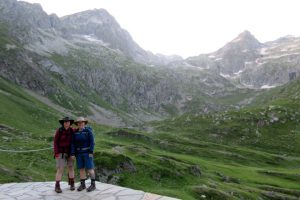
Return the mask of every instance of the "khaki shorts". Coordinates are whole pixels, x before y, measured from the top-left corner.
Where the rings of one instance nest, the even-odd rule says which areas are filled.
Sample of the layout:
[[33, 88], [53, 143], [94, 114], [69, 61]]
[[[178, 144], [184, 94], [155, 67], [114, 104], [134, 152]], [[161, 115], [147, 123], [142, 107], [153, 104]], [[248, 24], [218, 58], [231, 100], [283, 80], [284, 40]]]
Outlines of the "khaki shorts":
[[63, 154], [63, 155], [60, 153], [58, 158], [54, 159], [56, 160], [56, 168], [63, 168], [67, 166], [69, 167], [73, 167], [74, 165], [74, 159], [73, 161], [70, 157], [69, 158], [67, 154]]

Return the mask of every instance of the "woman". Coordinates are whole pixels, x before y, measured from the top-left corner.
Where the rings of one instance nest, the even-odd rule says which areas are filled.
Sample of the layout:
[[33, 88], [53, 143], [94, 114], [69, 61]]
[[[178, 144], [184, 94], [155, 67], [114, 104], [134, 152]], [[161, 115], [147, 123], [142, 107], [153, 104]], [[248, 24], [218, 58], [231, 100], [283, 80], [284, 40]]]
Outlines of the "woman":
[[70, 190], [75, 190], [74, 181], [74, 159], [70, 157], [70, 153], [72, 134], [74, 133], [74, 129], [70, 126], [73, 124], [74, 120], [73, 120], [68, 117], [66, 117], [58, 121], [61, 125], [61, 127], [57, 129], [55, 134], [54, 141], [54, 155], [56, 162], [56, 169], [57, 167], [56, 178], [55, 191], [58, 193], [62, 193], [62, 191], [60, 187], [60, 181], [61, 181], [64, 170], [65, 167], [68, 166], [69, 182], [70, 186]]
[[83, 191], [86, 187], [85, 183], [86, 177], [86, 170], [87, 170], [91, 179], [91, 184], [87, 189], [88, 193], [96, 189], [95, 182], [94, 162], [93, 162], [94, 140], [92, 129], [84, 126], [89, 122], [85, 118], [81, 117], [80, 117], [74, 122], [78, 127], [78, 128], [73, 135], [72, 139], [71, 148], [71, 158], [76, 158], [73, 156], [76, 156], [77, 167], [80, 171], [80, 186], [76, 189], [79, 191]]

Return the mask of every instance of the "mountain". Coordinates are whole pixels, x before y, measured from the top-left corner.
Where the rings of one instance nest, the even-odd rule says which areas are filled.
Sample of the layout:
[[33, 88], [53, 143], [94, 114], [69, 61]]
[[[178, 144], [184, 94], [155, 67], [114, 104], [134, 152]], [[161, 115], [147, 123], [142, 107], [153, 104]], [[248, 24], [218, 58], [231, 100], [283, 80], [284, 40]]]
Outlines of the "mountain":
[[181, 62], [181, 58], [177, 56], [154, 55], [145, 51], [134, 42], [128, 32], [124, 30], [108, 12], [103, 9], [96, 9], [58, 18], [54, 15], [48, 16], [38, 4], [32, 4], [11, 0], [0, 2], [4, 14], [0, 16], [1, 20], [2, 55], [1, 76], [27, 88], [59, 105], [83, 115], [88, 115], [101, 123], [106, 123], [112, 119], [119, 125], [133, 124], [180, 114], [188, 111], [199, 112], [225, 109], [227, 105], [219, 105], [213, 100], [214, 96], [222, 96], [234, 95], [233, 91], [240, 90], [223, 77], [206, 70], [200, 70], [196, 68], [183, 66], [174, 67], [161, 64], [170, 62]]
[[48, 32], [55, 33], [53, 29], [58, 28], [61, 26], [59, 18], [54, 14], [50, 15], [50, 16], [45, 13], [42, 8], [40, 4], [32, 4], [25, 2], [13, 0], [0, 0], [1, 12], [1, 17], [0, 21], [2, 25], [5, 25], [9, 32], [10, 36], [13, 36], [16, 40], [22, 44], [28, 44], [39, 40], [40, 29]]
[[210, 55], [210, 58], [214, 58], [217, 64], [217, 68], [218, 68], [220, 74], [223, 74], [223, 76], [231, 76], [244, 70], [245, 66], [245, 63], [254, 60], [259, 56], [256, 50], [261, 47], [262, 47], [262, 45], [249, 31], [245, 31], [242, 33], [236, 38], [227, 44], [216, 52]]
[[[297, 39], [292, 37], [262, 44], [248, 31], [244, 31], [236, 38], [215, 52], [188, 58], [184, 60], [177, 56], [155, 55], [142, 49], [105, 9], [90, 10], [59, 18], [55, 15], [48, 15], [44, 12], [39, 4], [31, 4], [14, 0], [0, 1], [3, 14], [0, 18], [2, 46], [1, 76], [31, 90], [36, 94], [41, 95], [54, 103], [81, 114], [90, 116], [95, 120], [105, 123], [112, 120], [114, 125], [132, 125], [146, 121], [180, 115], [187, 112], [198, 113], [224, 110], [234, 107], [242, 107], [250, 103], [255, 97], [256, 89], [267, 88], [284, 84], [297, 77], [298, 70]], [[227, 101], [219, 101], [220, 96]]]
[[153, 54], [144, 50], [135, 42], [127, 31], [121, 28], [117, 21], [104, 9], [95, 9], [93, 10], [85, 11], [67, 16], [61, 18], [62, 25], [67, 32], [72, 35], [76, 35], [92, 42], [97, 42], [103, 45], [121, 52], [126, 56], [133, 59], [138, 62], [150, 64], [160, 64], [168, 62], [167, 56], [163, 56], [163, 61], [159, 61], [162, 57], [158, 58]]
[[208, 54], [204, 54], [194, 57], [187, 58], [185, 62], [191, 65], [202, 68], [206, 68], [219, 74], [228, 80], [229, 80], [238, 87], [262, 89], [279, 86], [287, 83], [291, 80], [294, 80], [299, 74], [299, 38], [290, 36], [281, 38], [272, 42], [261, 43], [248, 31], [244, 31], [236, 38], [215, 52]]
[[[95, 135], [95, 167], [98, 181], [109, 183], [187, 200], [199, 199], [296, 199], [300, 197], [299, 176], [300, 149], [299, 138], [299, 98], [300, 84], [298, 76], [298, 50], [299, 38], [288, 36], [271, 42], [261, 43], [247, 30], [215, 52], [185, 59], [175, 56], [154, 55], [145, 51], [135, 43], [128, 32], [122, 28], [108, 12], [102, 9], [87, 11], [60, 18], [54, 15], [47, 15], [38, 4], [32, 4], [11, 0], [0, 0], [0, 183], [14, 182], [53, 181], [55, 165], [52, 152], [53, 134], [59, 125], [58, 119], [63, 116], [87, 116]], [[16, 198], [24, 198], [17, 193]]]
[[247, 67], [244, 73], [241, 74], [241, 81], [249, 85], [253, 85], [255, 87], [275, 87], [286, 83], [297, 78], [299, 75], [300, 68], [299, 65], [299, 60], [300, 50], [299, 52], [300, 38], [298, 37], [288, 37], [284, 38], [281, 38], [276, 41], [266, 43], [264, 47], [257, 50], [261, 55], [254, 61], [248, 63]]

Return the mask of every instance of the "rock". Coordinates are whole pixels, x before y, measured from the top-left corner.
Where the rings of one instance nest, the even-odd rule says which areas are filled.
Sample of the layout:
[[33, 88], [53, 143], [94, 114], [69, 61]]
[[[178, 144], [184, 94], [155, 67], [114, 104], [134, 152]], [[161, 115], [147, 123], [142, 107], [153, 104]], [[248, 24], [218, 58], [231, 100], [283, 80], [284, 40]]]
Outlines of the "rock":
[[51, 72], [54, 72], [61, 75], [65, 76], [66, 74], [66, 73], [62, 67], [56, 65], [56, 64], [49, 60], [42, 60], [38, 63], [43, 67]]
[[95, 165], [95, 169], [97, 176], [97, 180], [107, 183], [109, 182], [113, 183], [117, 183], [120, 179], [121, 178], [115, 177], [115, 174], [120, 174], [124, 172], [135, 173], [137, 170], [132, 160], [128, 157], [121, 154], [109, 154], [102, 152], [96, 152], [95, 155], [95, 161], [94, 159]]
[[226, 176], [219, 172], [216, 172], [217, 175], [220, 176], [222, 181], [224, 182], [231, 183], [231, 182], [234, 183], [240, 184], [240, 180], [239, 179], [227, 176]]
[[118, 184], [120, 180], [120, 177], [118, 176], [113, 176], [110, 178], [109, 176], [107, 183], [115, 185], [119, 185]]
[[161, 173], [156, 171], [152, 172], [151, 175], [152, 179], [158, 182], [161, 180]]
[[194, 165], [190, 167], [189, 166], [189, 170], [191, 174], [195, 176], [200, 177], [202, 173], [201, 174], [201, 169], [198, 165]]
[[121, 154], [124, 153], [124, 148], [120, 146], [116, 146], [112, 148], [112, 151], [115, 153]]
[[135, 166], [133, 162], [133, 161], [130, 160], [130, 161], [121, 162], [120, 165], [121, 168], [125, 171], [131, 172], [135, 172], [137, 171]]
[[297, 72], [290, 72], [289, 75], [289, 79], [290, 81], [295, 80], [297, 76]]
[[230, 182], [230, 177], [228, 176], [223, 176], [222, 179], [223, 182]]

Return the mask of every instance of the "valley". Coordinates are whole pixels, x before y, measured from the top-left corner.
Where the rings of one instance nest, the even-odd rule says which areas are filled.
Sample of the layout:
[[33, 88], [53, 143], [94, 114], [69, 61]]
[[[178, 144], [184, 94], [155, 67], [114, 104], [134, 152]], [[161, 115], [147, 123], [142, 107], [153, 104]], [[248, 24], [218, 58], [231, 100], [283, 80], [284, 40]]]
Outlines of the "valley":
[[0, 0], [0, 177], [0, 183], [39, 181], [54, 181], [55, 165], [52, 149], [53, 137], [60, 118], [67, 115], [73, 117], [84, 116], [91, 120], [89, 124], [94, 130], [96, 142], [95, 157], [97, 180], [103, 182], [187, 200], [198, 199], [299, 199], [300, 195], [299, 177], [300, 171], [300, 120], [299, 37], [284, 37], [262, 44], [248, 31], [243, 32], [224, 46], [214, 52], [191, 57], [184, 59], [177, 55], [168, 56], [152, 53], [141, 48], [107, 11], [103, 9], [90, 10], [59, 18], [55, 14], [47, 15], [39, 4], [34, 4], [13, 0]]

